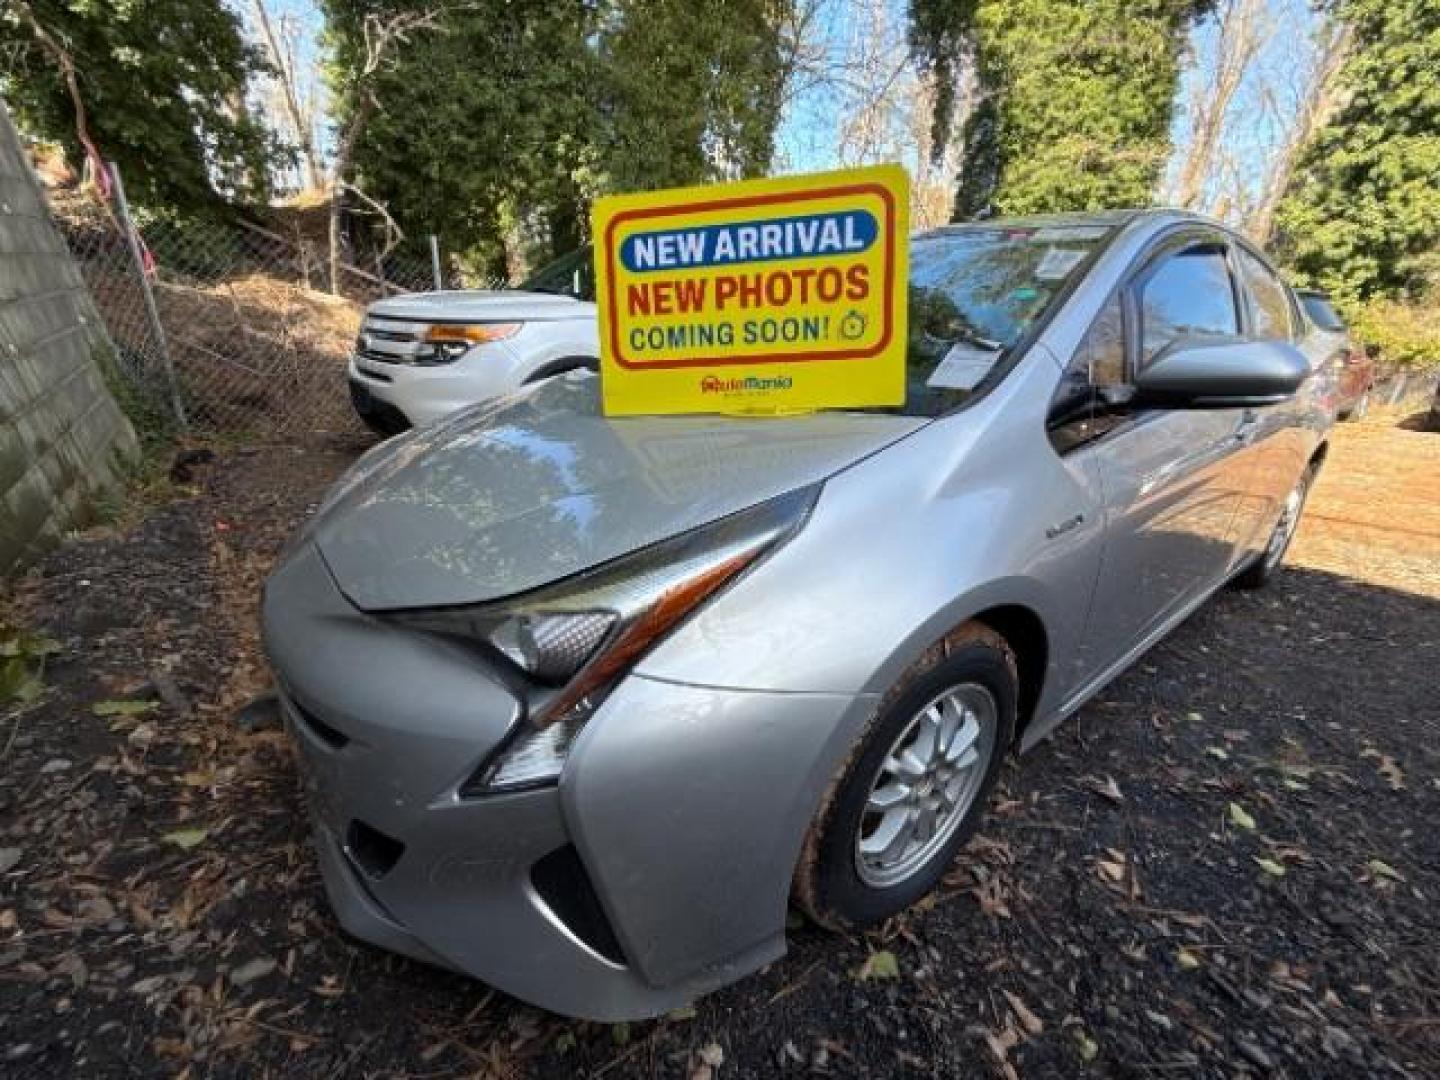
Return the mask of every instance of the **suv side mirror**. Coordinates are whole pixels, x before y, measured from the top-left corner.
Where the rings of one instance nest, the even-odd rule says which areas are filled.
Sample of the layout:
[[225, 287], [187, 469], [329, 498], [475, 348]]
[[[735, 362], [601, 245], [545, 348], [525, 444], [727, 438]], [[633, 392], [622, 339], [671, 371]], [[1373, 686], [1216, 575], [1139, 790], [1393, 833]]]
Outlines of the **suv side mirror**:
[[1297, 348], [1285, 342], [1236, 342], [1217, 344], [1181, 344], [1163, 353], [1134, 378], [1136, 404], [1175, 408], [1217, 408], [1262, 406], [1279, 403], [1292, 396], [1311, 373], [1309, 362]]

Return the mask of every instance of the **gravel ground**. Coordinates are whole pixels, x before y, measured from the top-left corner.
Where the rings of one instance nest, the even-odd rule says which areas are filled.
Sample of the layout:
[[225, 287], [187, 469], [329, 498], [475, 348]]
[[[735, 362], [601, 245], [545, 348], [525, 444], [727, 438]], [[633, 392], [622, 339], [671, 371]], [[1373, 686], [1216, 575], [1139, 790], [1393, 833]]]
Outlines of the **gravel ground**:
[[760, 974], [656, 1023], [612, 1026], [563, 1021], [475, 984], [348, 941], [328, 914], [307, 842], [293, 759], [280, 733], [238, 725], [235, 711], [266, 685], [253, 623], [258, 586], [285, 537], [360, 445], [229, 450], [179, 476], [182, 489], [131, 527], [77, 537], [10, 590], [9, 623], [53, 638], [39, 697], [0, 719], [0, 1075], [741, 1077], [778, 1075], [1053, 1076], [1431, 1076], [1440, 1074], [1440, 703], [1440, 439], [1382, 416], [1340, 429], [1287, 574], [1266, 593], [1222, 593], [1031, 756], [1007, 770], [994, 814], [931, 905], [850, 940], [795, 925], [789, 955]]

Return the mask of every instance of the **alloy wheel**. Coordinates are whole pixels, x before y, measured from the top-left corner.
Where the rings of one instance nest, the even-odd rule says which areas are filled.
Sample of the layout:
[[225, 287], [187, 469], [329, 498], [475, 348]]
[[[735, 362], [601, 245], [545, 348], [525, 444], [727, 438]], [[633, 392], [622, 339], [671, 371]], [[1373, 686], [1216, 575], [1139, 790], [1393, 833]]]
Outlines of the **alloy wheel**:
[[1268, 543], [1264, 558], [1266, 568], [1272, 568], [1280, 562], [1289, 546], [1297, 530], [1308, 489], [1310, 480], [1308, 472], [1287, 497], [1280, 517]]
[[983, 783], [996, 747], [998, 708], [992, 692], [977, 683], [964, 683], [944, 691], [919, 710], [892, 744], [873, 780], [855, 842], [854, 858], [857, 875], [868, 885], [882, 889], [902, 883], [921, 870], [959, 829]]

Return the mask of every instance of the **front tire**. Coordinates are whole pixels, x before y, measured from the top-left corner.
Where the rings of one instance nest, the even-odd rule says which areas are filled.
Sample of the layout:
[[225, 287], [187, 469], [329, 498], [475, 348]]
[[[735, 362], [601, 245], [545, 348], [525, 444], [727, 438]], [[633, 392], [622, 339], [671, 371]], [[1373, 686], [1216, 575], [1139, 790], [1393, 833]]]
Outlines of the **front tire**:
[[875, 924], [911, 906], [936, 886], [979, 823], [1016, 729], [1017, 674], [1013, 652], [997, 633], [979, 624], [968, 624], [929, 650], [886, 695], [868, 729], [833, 784], [807, 837], [795, 877], [794, 898], [816, 923], [837, 931]]

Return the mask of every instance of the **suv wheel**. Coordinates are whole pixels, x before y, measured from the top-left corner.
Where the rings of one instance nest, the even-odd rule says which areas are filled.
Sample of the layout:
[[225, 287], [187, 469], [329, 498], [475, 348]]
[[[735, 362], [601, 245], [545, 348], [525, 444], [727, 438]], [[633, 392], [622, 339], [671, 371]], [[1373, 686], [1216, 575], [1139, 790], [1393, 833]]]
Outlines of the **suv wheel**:
[[1017, 678], [1013, 653], [1000, 636], [982, 625], [967, 625], [930, 650], [884, 698], [866, 734], [833, 784], [805, 843], [795, 881], [795, 900], [816, 923], [837, 930], [874, 924], [909, 907], [935, 887], [978, 824], [1015, 731]]

